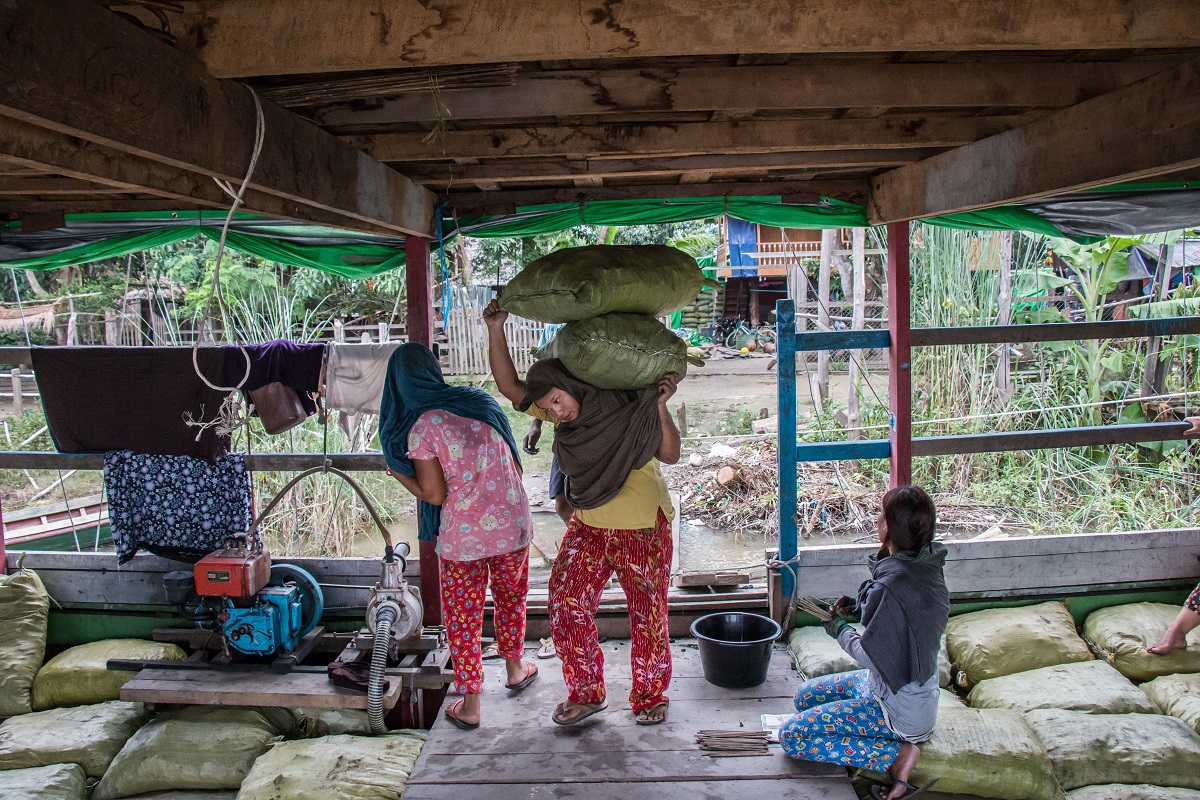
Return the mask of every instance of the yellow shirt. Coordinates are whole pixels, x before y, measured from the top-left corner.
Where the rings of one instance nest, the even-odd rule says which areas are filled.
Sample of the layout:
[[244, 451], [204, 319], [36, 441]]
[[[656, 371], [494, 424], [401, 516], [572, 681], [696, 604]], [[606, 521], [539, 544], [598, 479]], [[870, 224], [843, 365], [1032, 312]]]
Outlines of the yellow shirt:
[[[648, 528], [656, 526], [658, 511], [662, 510], [667, 519], [674, 519], [675, 511], [657, 459], [653, 457], [646, 465], [631, 472], [618, 494], [611, 500], [599, 507], [585, 510], [579, 508], [575, 512], [581, 522], [592, 527], [614, 529], [633, 529]], [[546, 412], [532, 403], [526, 413], [543, 421], [556, 424], [555, 420]]]

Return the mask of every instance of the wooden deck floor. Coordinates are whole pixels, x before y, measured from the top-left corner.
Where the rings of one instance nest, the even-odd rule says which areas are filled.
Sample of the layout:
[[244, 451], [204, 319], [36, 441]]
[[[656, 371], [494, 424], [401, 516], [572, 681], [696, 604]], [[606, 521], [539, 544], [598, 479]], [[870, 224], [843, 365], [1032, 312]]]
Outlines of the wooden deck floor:
[[797, 678], [786, 651], [777, 646], [766, 684], [750, 690], [723, 690], [704, 681], [696, 644], [683, 638], [672, 645], [674, 664], [669, 721], [659, 726], [636, 726], [626, 698], [630, 687], [629, 642], [613, 640], [604, 644], [610, 708], [576, 728], [561, 728], [548, 719], [555, 704], [566, 697], [558, 659], [539, 660], [540, 678], [523, 693], [511, 696], [503, 687], [503, 662], [486, 661], [482, 727], [472, 732], [461, 731], [441, 718], [435, 723], [404, 794], [405, 800], [459, 800], [473, 796], [493, 800], [547, 800], [551, 798], [613, 798], [617, 800], [745, 800], [749, 797], [785, 796], [791, 800], [856, 800], [844, 768], [792, 761], [774, 744], [766, 757], [707, 757], [693, 741], [701, 729], [759, 729], [762, 713], [787, 713]]

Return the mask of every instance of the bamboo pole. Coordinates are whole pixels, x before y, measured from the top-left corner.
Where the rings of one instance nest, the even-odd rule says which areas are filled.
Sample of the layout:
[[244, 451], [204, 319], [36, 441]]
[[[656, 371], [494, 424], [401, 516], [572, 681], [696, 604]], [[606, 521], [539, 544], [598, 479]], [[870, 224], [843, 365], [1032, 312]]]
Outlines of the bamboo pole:
[[[997, 324], [1003, 326], [1011, 325], [1012, 292], [1013, 232], [1005, 231], [999, 234], [998, 256], [999, 260], [998, 314]], [[1007, 404], [1013, 393], [1013, 383], [1011, 349], [1008, 343], [1002, 343], [999, 348], [996, 376], [996, 383], [998, 395], [1002, 404]]]
[[[817, 329], [821, 331], [829, 330], [830, 279], [832, 254], [840, 232], [834, 229], [822, 229], [818, 285]], [[822, 400], [827, 400], [829, 395], [829, 352], [823, 350], [818, 352], [817, 363], [817, 378], [818, 392]]]
[[[854, 228], [852, 232], [852, 274], [851, 287], [853, 302], [852, 330], [863, 330], [865, 323], [865, 296], [866, 292], [865, 269], [865, 228]], [[859, 388], [859, 382], [864, 376], [860, 364], [865, 355], [865, 350], [850, 351], [847, 425], [849, 439], [856, 440], [862, 436], [859, 430], [861, 398]]]

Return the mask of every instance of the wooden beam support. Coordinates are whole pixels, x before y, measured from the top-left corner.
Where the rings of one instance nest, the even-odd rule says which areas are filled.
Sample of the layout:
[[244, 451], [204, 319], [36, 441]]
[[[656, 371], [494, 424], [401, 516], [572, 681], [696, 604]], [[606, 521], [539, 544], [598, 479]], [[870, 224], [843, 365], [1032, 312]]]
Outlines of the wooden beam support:
[[784, 195], [788, 203], [817, 203], [823, 197], [833, 197], [849, 202], [863, 202], [867, 185], [865, 179], [840, 181], [744, 182], [713, 182], [701, 184], [641, 184], [635, 185], [553, 189], [507, 190], [449, 194], [443, 198], [459, 212], [484, 213], [506, 213], [519, 206], [553, 203], [575, 203], [583, 200], [663, 199], [689, 197], [719, 198], [725, 196], [765, 196]]
[[1013, 343], [1032, 343], [1056, 341], [1081, 341], [1093, 339], [1123, 339], [1200, 334], [1200, 316], [1149, 319], [1130, 319], [1118, 321], [1028, 324], [1000, 326], [976, 326], [916, 329], [912, 331], [912, 347]]
[[402, 123], [438, 122], [446, 109], [453, 121], [582, 116], [656, 112], [873, 108], [1060, 108], [1070, 106], [1149, 76], [1172, 65], [1167, 61], [1131, 61], [1090, 63], [810, 64], [764, 67], [724, 67], [518, 72], [514, 85], [443, 91], [438, 106], [428, 92], [408, 92], [368, 108], [339, 104], [321, 108], [314, 117], [322, 126], [340, 134], [376, 131]]
[[1200, 166], [1200, 59], [1194, 59], [1128, 86], [1011, 130], [873, 178], [868, 213], [872, 225], [971, 210], [1127, 181], [1133, 181]]
[[888, 354], [889, 378], [889, 416], [890, 462], [889, 483], [891, 488], [911, 484], [913, 447], [912, 434], [911, 340], [911, 291], [909, 250], [910, 240], [910, 227], [908, 222], [891, 223], [887, 229], [887, 312], [890, 343]]
[[[0, 71], [0, 115], [83, 139], [129, 154], [239, 184], [245, 174], [255, 137], [255, 104], [247, 87], [216, 79], [182, 53], [89, 0], [61, 0], [50, 5], [36, 0], [13, 0], [0, 6]], [[331, 136], [313, 124], [270, 103], [263, 103], [265, 142], [252, 183], [256, 190], [339, 215], [349, 228], [364, 223], [404, 233], [432, 235], [433, 195], [422, 187]]]
[[1026, 116], [961, 117], [904, 117], [864, 120], [778, 120], [766, 121], [559, 126], [506, 128], [478, 131], [448, 131], [432, 139], [421, 133], [387, 134], [346, 139], [383, 162], [459, 159], [493, 159], [501, 157], [680, 155], [719, 153], [754, 153], [937, 147], [946, 148], [972, 143], [1029, 122]]
[[426, 161], [406, 162], [396, 165], [400, 171], [423, 184], [439, 186], [487, 181], [498, 183], [560, 180], [567, 181], [583, 176], [595, 176], [605, 178], [660, 178], [690, 173], [731, 174], [831, 170], [895, 167], [921, 160], [942, 151], [938, 148], [786, 152], [635, 158], [522, 158], [500, 159], [480, 164], [462, 164]]
[[[230, 199], [209, 176], [135, 156], [81, 139], [16, 120], [0, 116], [0, 163], [67, 177], [102, 187], [93, 193], [79, 192], [78, 196], [101, 196], [115, 191], [160, 197], [162, 201], [138, 201], [143, 210], [180, 210], [194, 208], [227, 209]], [[249, 188], [245, 196], [244, 210], [274, 217], [331, 226], [351, 226], [370, 233], [395, 235], [395, 230], [371, 223], [349, 221], [342, 215]], [[67, 200], [55, 206], [69, 213], [80, 213], [87, 209], [99, 211], [118, 211], [117, 207], [106, 207], [110, 201]], [[19, 210], [32, 210], [43, 203], [12, 198], [10, 202]], [[0, 181], [0, 195], [6, 194], [4, 188], [14, 178]], [[64, 180], [60, 178], [23, 178], [23, 181]]]
[[390, 0], [342, 0], [331, 15], [327, 0], [260, 0], [254, 1], [202, 0], [185, 3], [185, 15], [172, 18], [172, 31], [219, 77], [297, 74], [459, 64], [738, 54], [751, 49], [757, 54], [860, 52], [1123, 49], [1185, 48], [1200, 45], [1193, 0], [1013, 0], [961, 0], [952, 4], [910, 0], [880, 3], [875, 0], [778, 0], [722, 5], [717, 14], [709, 0], [630, 0], [607, 4], [521, 0], [496, 3], [479, 0]]

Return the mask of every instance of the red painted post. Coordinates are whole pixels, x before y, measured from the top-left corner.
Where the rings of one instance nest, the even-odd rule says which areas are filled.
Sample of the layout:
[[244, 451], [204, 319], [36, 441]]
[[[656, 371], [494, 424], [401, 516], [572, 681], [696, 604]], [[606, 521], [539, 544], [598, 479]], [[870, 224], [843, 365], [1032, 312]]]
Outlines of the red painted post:
[[908, 222], [887, 224], [887, 302], [888, 328], [891, 339], [889, 355], [889, 430], [891, 447], [890, 466], [890, 484], [891, 488], [912, 483], [912, 410], [910, 353], [911, 327], [909, 253], [910, 226]]
[[[406, 314], [406, 334], [408, 342], [419, 343], [433, 349], [433, 332], [430, 254], [430, 240], [409, 235], [405, 240], [407, 301]], [[419, 546], [421, 585], [421, 593], [424, 610], [424, 625], [436, 625], [442, 622], [440, 595], [440, 575], [435, 543], [421, 541]]]

